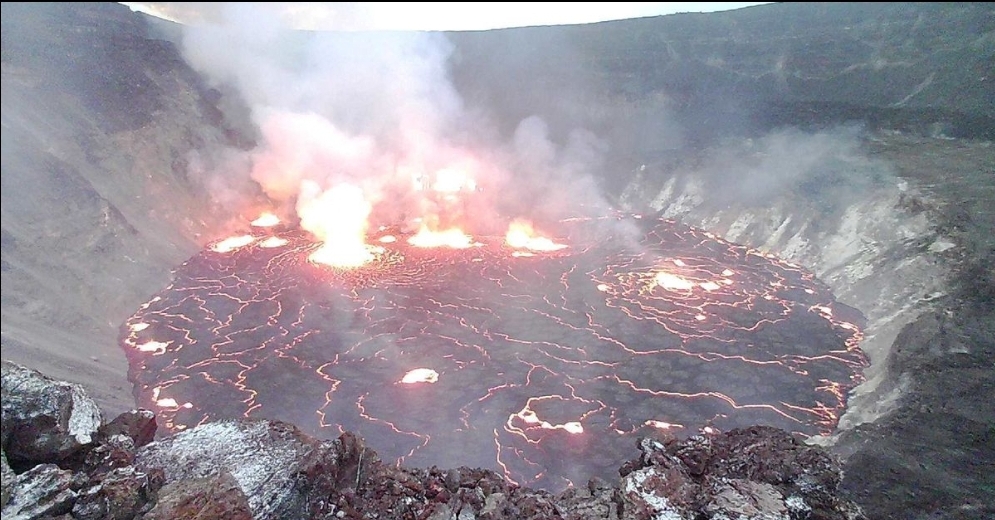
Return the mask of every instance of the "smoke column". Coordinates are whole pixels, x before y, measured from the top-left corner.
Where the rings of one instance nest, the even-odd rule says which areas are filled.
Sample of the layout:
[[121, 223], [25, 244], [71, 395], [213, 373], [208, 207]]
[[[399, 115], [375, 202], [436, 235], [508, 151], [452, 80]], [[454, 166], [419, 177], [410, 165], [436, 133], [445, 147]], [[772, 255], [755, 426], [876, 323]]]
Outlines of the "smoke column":
[[543, 121], [535, 116], [522, 120], [512, 136], [497, 137], [479, 113], [466, 107], [450, 81], [446, 65], [453, 48], [443, 33], [419, 32], [320, 33], [287, 30], [261, 8], [250, 4], [225, 4], [222, 25], [186, 27], [182, 47], [187, 61], [216, 87], [235, 90], [251, 109], [251, 119], [259, 134], [257, 147], [241, 158], [248, 174], [286, 214], [292, 208], [302, 227], [330, 246], [353, 250], [351, 264], [364, 258], [364, 233], [372, 223], [406, 226], [409, 231], [443, 232], [456, 227], [471, 233], [503, 233], [512, 219], [523, 218], [550, 222], [572, 209], [573, 200], [596, 200], [596, 188], [586, 175], [601, 164], [606, 145], [590, 132], [575, 130], [564, 143], [553, 143]]

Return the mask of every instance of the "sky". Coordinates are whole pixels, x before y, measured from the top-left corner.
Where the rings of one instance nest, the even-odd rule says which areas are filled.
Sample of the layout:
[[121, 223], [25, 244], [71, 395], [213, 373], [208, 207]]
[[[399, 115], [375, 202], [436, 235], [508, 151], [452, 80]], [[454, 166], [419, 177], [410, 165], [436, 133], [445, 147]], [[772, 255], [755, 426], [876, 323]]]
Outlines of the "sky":
[[[261, 3], [253, 3], [271, 10], [291, 28], [313, 30], [413, 30], [438, 31], [482, 30], [513, 27], [587, 23], [689, 12], [713, 12], [764, 4], [753, 2], [478, 2], [351, 2], [299, 3], [283, 2]], [[185, 23], [210, 22], [219, 19], [222, 2], [163, 2], [155, 3], [123, 2], [134, 10]]]

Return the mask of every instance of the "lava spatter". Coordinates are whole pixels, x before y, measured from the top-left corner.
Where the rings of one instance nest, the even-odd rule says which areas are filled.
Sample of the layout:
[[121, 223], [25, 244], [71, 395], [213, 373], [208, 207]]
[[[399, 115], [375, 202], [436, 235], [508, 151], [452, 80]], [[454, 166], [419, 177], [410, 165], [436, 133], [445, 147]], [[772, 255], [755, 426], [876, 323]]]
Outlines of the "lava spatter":
[[253, 233], [209, 247], [176, 269], [173, 282], [137, 311], [121, 328], [139, 404], [156, 410], [169, 430], [185, 429], [214, 418], [249, 416], [291, 421], [317, 437], [332, 438], [347, 430], [363, 435], [386, 459], [410, 466], [472, 466], [501, 470], [511, 482], [554, 490], [598, 476], [612, 479], [620, 462], [631, 458], [635, 438], [660, 431], [693, 433], [705, 427], [723, 430], [755, 424], [778, 426], [803, 436], [830, 432], [866, 362], [858, 348], [860, 314], [836, 302], [826, 286], [801, 268], [749, 248], [732, 244], [670, 220], [629, 219], [643, 230], [636, 241], [591, 232], [612, 219], [574, 219], [561, 222], [563, 230], [555, 242], [531, 242], [518, 236], [514, 245], [505, 236], [473, 237], [473, 247], [420, 247], [399, 229], [382, 228], [367, 239], [379, 245], [368, 261], [354, 268], [331, 267], [308, 259], [321, 244], [302, 231], [255, 226]]

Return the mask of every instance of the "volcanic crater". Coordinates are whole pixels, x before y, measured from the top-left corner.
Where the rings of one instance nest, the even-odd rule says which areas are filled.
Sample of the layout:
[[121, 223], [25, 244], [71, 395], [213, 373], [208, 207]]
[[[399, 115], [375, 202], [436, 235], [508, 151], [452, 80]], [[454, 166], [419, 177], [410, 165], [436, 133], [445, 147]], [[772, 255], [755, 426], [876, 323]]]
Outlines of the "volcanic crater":
[[[611, 211], [537, 220], [538, 232], [564, 248], [534, 251], [508, 245], [503, 231], [474, 235], [460, 248], [415, 246], [413, 230], [387, 218], [368, 228], [369, 262], [345, 269], [313, 261], [323, 241], [290, 218], [275, 226], [251, 225], [265, 201], [256, 181], [232, 174], [231, 154], [243, 158], [268, 139], [239, 92], [210, 80], [185, 57], [182, 30], [115, 4], [3, 3], [3, 357], [68, 381], [79, 381], [111, 414], [144, 405], [157, 411], [167, 431], [178, 431], [222, 416], [288, 419], [321, 438], [355, 430], [385, 457], [405, 464], [474, 465], [496, 469], [512, 481], [554, 488], [612, 472], [634, 452], [634, 439], [759, 423], [776, 425], [830, 449], [844, 461], [842, 488], [873, 518], [990, 518], [995, 332], [994, 106], [991, 101], [993, 9], [986, 3], [782, 3], [707, 15], [682, 15], [598, 24], [447, 34], [451, 87], [467, 105], [491, 108], [494, 134], [512, 134], [537, 113], [546, 123], [549, 146], [598, 151], [517, 201], [520, 208], [592, 193]], [[349, 130], [377, 129], [376, 103], [355, 102], [341, 113]], [[298, 92], [299, 84], [271, 81], [280, 93]], [[580, 126], [605, 139], [570, 132]], [[242, 50], [223, 39], [225, 54]]]
[[768, 423], [801, 436], [831, 433], [866, 362], [859, 345], [861, 314], [835, 300], [829, 288], [799, 266], [667, 219], [620, 214], [610, 217], [569, 219], [559, 224], [557, 238], [510, 245], [506, 237], [478, 237], [459, 246], [415, 247], [416, 240], [385, 226], [369, 240], [382, 245], [367, 264], [340, 268], [311, 260], [322, 244], [304, 231], [258, 225], [245, 234], [219, 241], [174, 270], [174, 281], [129, 318], [122, 331], [139, 405], [155, 410], [167, 429], [174, 432], [224, 417], [263, 417], [293, 422], [314, 436], [334, 439], [346, 431], [357, 432], [399, 464], [418, 467], [478, 466], [503, 473], [510, 482], [558, 491], [596, 477], [611, 479], [639, 438], [664, 432], [685, 435]]

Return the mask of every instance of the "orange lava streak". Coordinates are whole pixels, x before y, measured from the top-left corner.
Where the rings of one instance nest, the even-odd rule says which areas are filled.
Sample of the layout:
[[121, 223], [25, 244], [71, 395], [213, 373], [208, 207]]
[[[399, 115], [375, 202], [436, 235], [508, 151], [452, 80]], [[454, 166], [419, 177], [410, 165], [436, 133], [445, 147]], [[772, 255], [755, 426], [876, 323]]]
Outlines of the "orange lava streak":
[[408, 239], [408, 243], [414, 246], [424, 248], [431, 248], [446, 247], [456, 249], [465, 249], [479, 244], [474, 242], [471, 237], [458, 228], [452, 228], [441, 231], [435, 231], [430, 229], [426, 226], [422, 225], [417, 233]]
[[227, 253], [248, 245], [256, 241], [256, 237], [249, 235], [243, 235], [239, 236], [235, 236], [227, 238], [215, 244], [211, 248], [212, 250], [219, 253]]
[[554, 251], [566, 248], [567, 246], [563, 244], [559, 244], [546, 237], [538, 236], [530, 223], [523, 220], [519, 219], [512, 222], [509, 226], [506, 236], [506, 243], [512, 247], [518, 249], [528, 249], [534, 251]]
[[288, 242], [287, 240], [282, 238], [273, 236], [266, 239], [260, 242], [258, 246], [265, 248], [271, 248], [280, 247], [287, 244]]
[[694, 287], [694, 283], [682, 277], [661, 271], [655, 275], [654, 280], [656, 285], [668, 290], [679, 291], [686, 291], [690, 290]]
[[419, 368], [408, 371], [401, 380], [400, 383], [404, 384], [425, 383], [434, 383], [438, 381], [440, 375], [435, 370], [428, 368]]
[[165, 353], [166, 349], [170, 344], [167, 342], [162, 342], [151, 340], [144, 343], [135, 346], [139, 351], [144, 352], [152, 353], [153, 355], [157, 355]]

